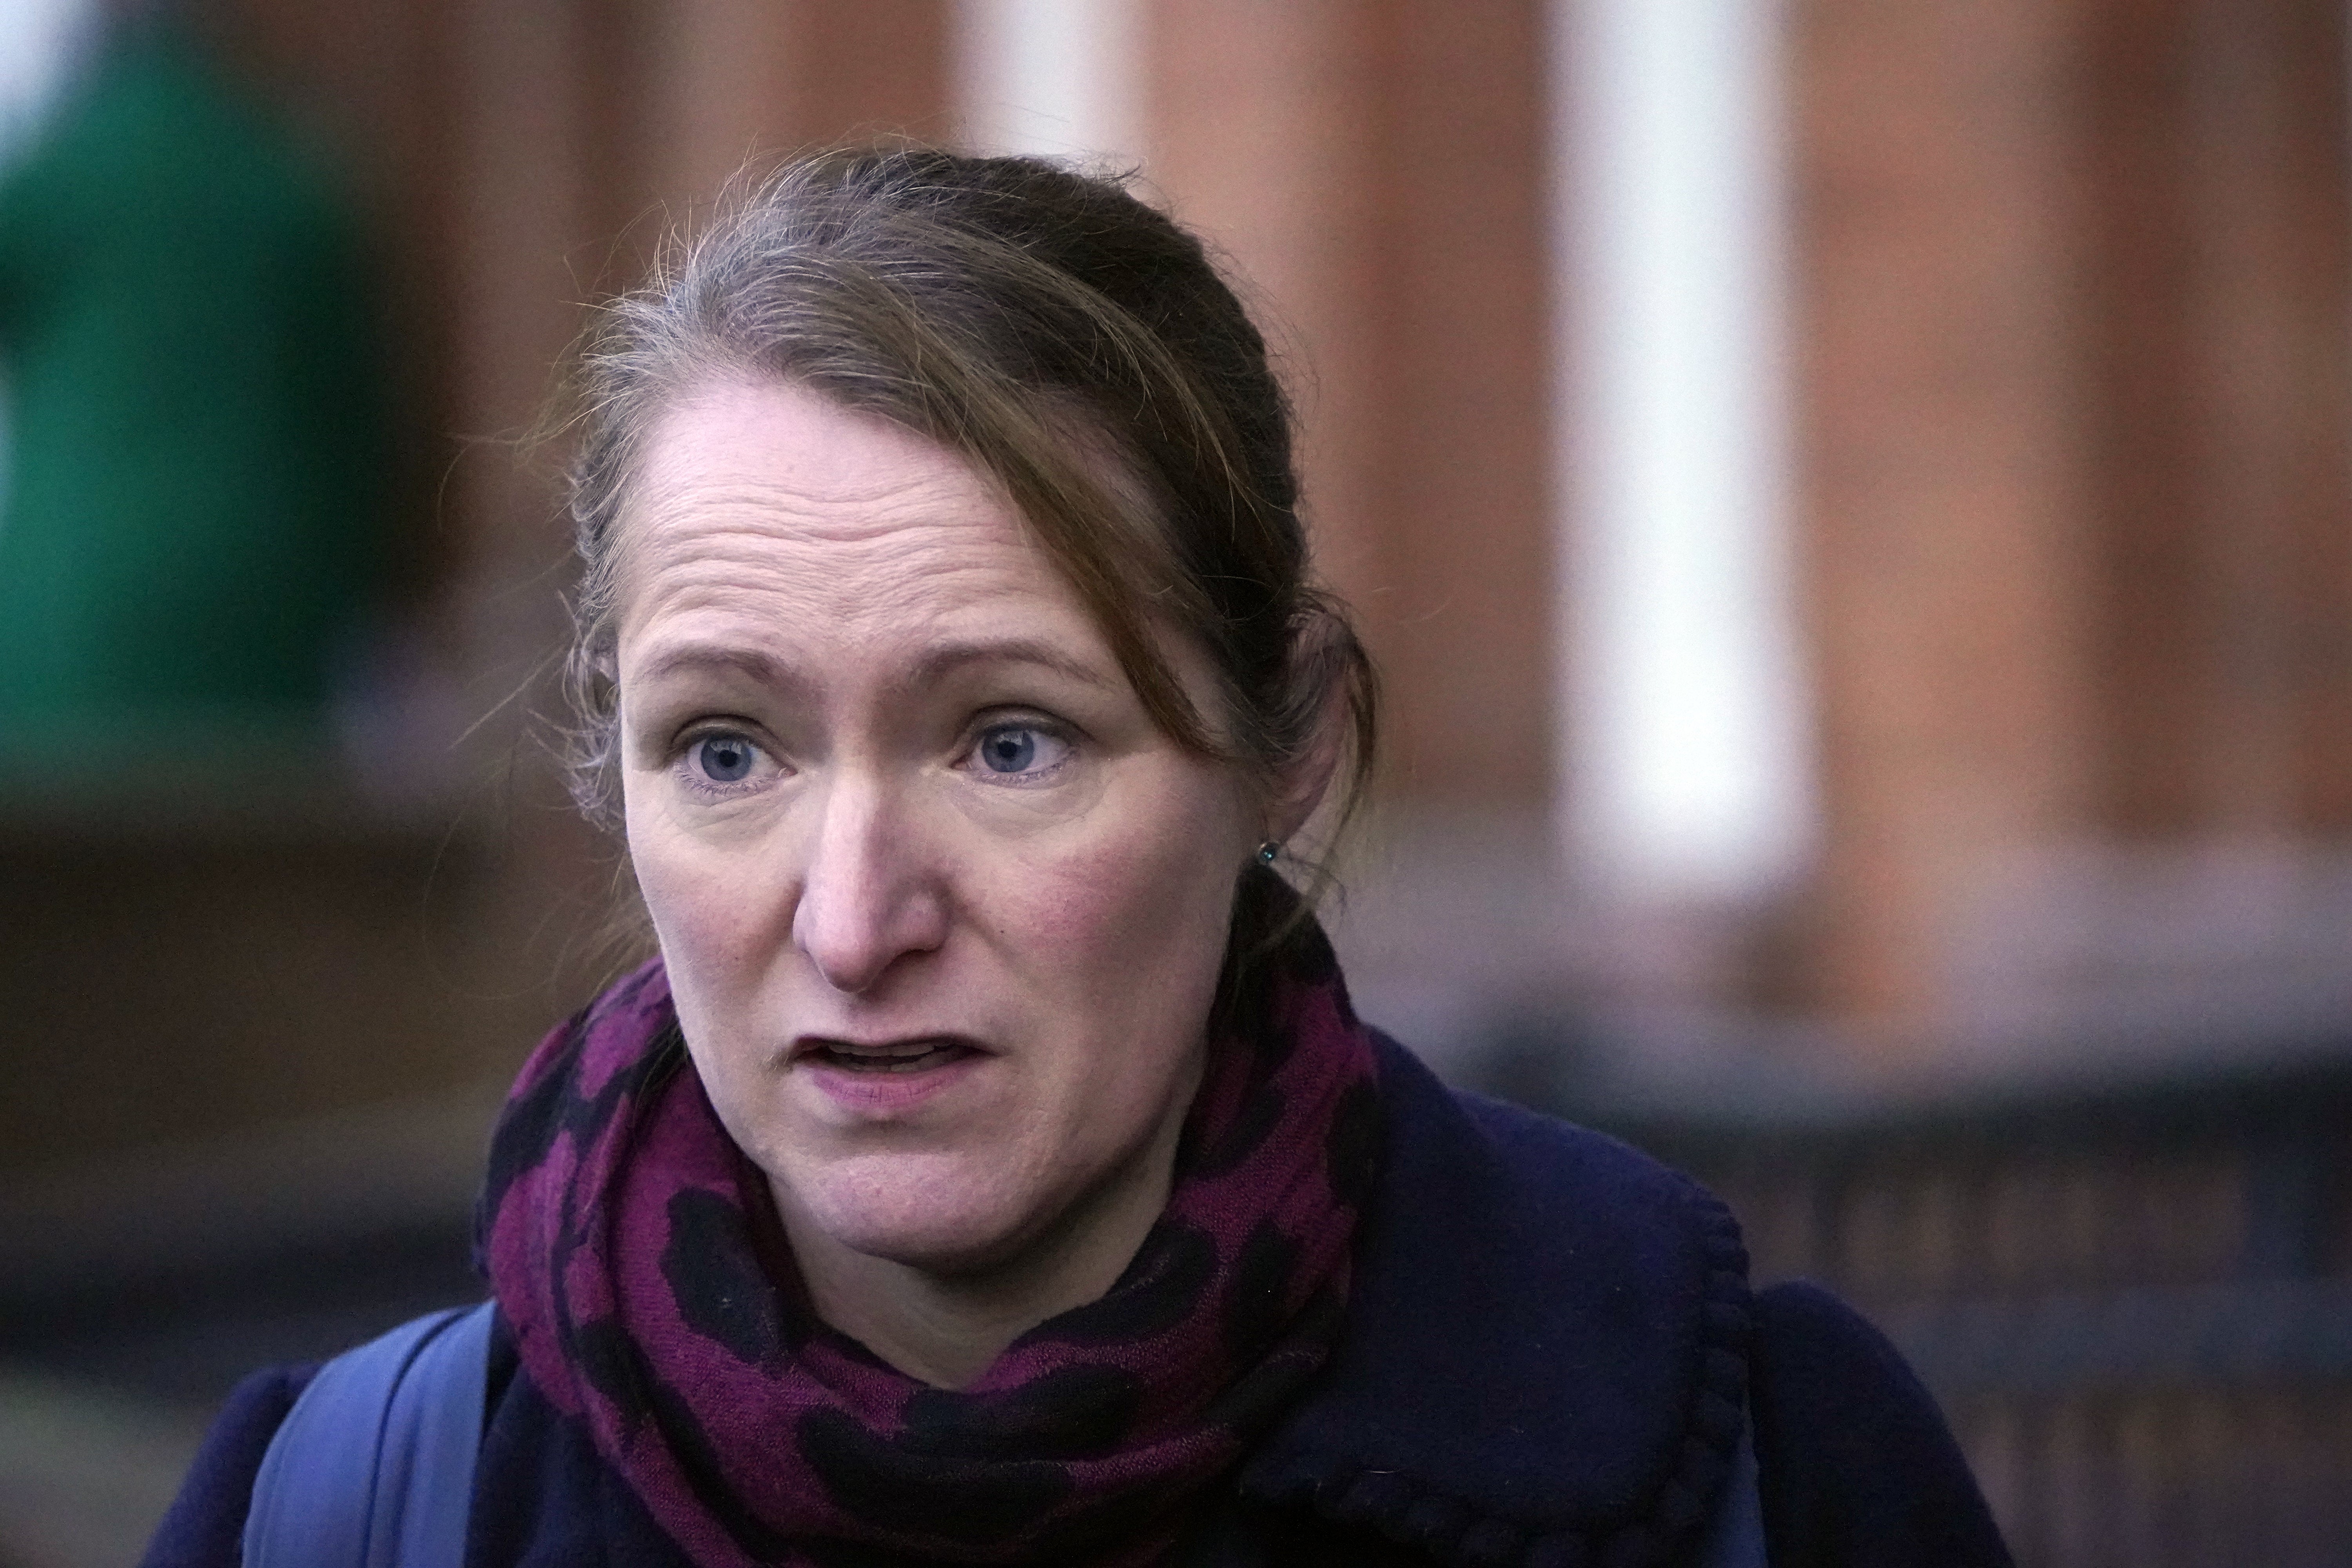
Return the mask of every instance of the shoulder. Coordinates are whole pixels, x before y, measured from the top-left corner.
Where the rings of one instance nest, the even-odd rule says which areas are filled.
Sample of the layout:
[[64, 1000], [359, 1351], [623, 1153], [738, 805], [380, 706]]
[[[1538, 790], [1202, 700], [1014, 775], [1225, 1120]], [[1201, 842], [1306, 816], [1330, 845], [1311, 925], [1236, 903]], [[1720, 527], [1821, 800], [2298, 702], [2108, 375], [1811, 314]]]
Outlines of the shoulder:
[[476, 1507], [467, 1551], [468, 1568], [593, 1568], [601, 1564], [627, 1564], [631, 1568], [688, 1568], [687, 1558], [657, 1524], [629, 1486], [600, 1455], [581, 1422], [555, 1407], [524, 1370], [502, 1314], [494, 1326], [489, 1353], [488, 1406], [475, 1484]]
[[1583, 1205], [1602, 1204], [1612, 1220], [1638, 1227], [1663, 1226], [1671, 1231], [1694, 1224], [1707, 1225], [1728, 1212], [1699, 1182], [1622, 1141], [1585, 1127], [1468, 1090], [1448, 1090], [1450, 1100], [1534, 1198]]
[[[1614, 1139], [1507, 1104], [1454, 1091], [1448, 1097], [1490, 1153], [1492, 1172], [1475, 1180], [1487, 1201], [1507, 1204], [1521, 1215], [1522, 1261], [1499, 1267], [1507, 1279], [1563, 1303], [1614, 1297], [1627, 1311], [1666, 1323], [1701, 1320], [1696, 1333], [1612, 1336], [1604, 1386], [1622, 1387], [1630, 1372], [1648, 1400], [1673, 1398], [1655, 1372], [1740, 1351], [1774, 1561], [1844, 1564], [1885, 1563], [2002, 1568], [2011, 1561], [1970, 1471], [1934, 1399], [1895, 1347], [1857, 1311], [1820, 1286], [1792, 1282], [1750, 1296], [1736, 1220], [1693, 1180]], [[1573, 1390], [1572, 1363], [1518, 1369], [1557, 1396]], [[1399, 1108], [1405, 1117], [1438, 1115], [1416, 1089]], [[1692, 1291], [1692, 1268], [1704, 1268], [1711, 1288]], [[1746, 1329], [1709, 1335], [1706, 1322]], [[1736, 1381], [1717, 1385], [1735, 1397]]]
[[236, 1386], [207, 1434], [176, 1498], [159, 1526], [142, 1562], [142, 1568], [236, 1568], [242, 1557], [242, 1536], [255, 1479], [270, 1442], [317, 1367], [275, 1367], [253, 1373]]
[[1891, 1342], [1854, 1310], [1819, 1286], [1790, 1282], [1756, 1297], [1753, 1407], [1767, 1531], [1776, 1561], [1834, 1563], [1900, 1563], [1969, 1568], [2005, 1568], [2011, 1560], [1969, 1470], [1933, 1399]]
[[[1403, 1047], [1376, 1032], [1387, 1142], [1383, 1152], [1391, 1172], [1460, 1185], [1491, 1186], [1540, 1213], [1570, 1207], [1603, 1229], [1647, 1233], [1661, 1238], [1714, 1226], [1727, 1213], [1710, 1193], [1688, 1176], [1616, 1138], [1506, 1101], [1444, 1085]], [[1421, 1201], [1411, 1193], [1391, 1191], [1391, 1205], [1415, 1206]]]
[[1445, 1088], [1399, 1046], [1381, 1040], [1383, 1159], [1360, 1239], [1346, 1331], [1322, 1383], [1261, 1449], [1244, 1476], [1244, 1489], [1428, 1547], [1477, 1548], [1504, 1538], [1625, 1562], [1648, 1561], [1689, 1532], [1727, 1473], [1740, 1429], [1748, 1320], [1744, 1252], [1732, 1216], [1702, 1187], [1621, 1142], [1564, 1122]]
[[1753, 1423], [1767, 1532], [1775, 1563], [2006, 1568], [2010, 1558], [1933, 1399], [1884, 1336], [1828, 1291], [1795, 1284], [1751, 1296], [1737, 1221], [1695, 1181], [1615, 1139], [1511, 1105], [1446, 1089], [1398, 1046], [1381, 1040], [1384, 1152], [1359, 1250], [1347, 1331], [1324, 1381], [1252, 1460], [1243, 1478], [1244, 1498], [1291, 1505], [1286, 1518], [1453, 1555], [1510, 1540], [1568, 1561], [1669, 1562], [1716, 1505], [1742, 1427]]
[[[596, 1454], [585, 1432], [546, 1401], [522, 1371], [502, 1318], [491, 1324], [482, 1438], [475, 1481], [476, 1511], [466, 1551], [468, 1563], [502, 1568], [574, 1568], [604, 1563], [683, 1567], [683, 1559], [630, 1491]], [[240, 1382], [218, 1415], [141, 1563], [141, 1568], [238, 1568], [254, 1484], [269, 1445], [320, 1369], [315, 1365], [267, 1369]]]
[[1403, 1048], [1381, 1038], [1384, 1162], [1364, 1250], [1368, 1263], [1448, 1261], [1475, 1266], [1497, 1290], [1530, 1295], [1550, 1309], [1609, 1312], [1610, 1302], [1641, 1298], [1653, 1310], [1669, 1302], [1692, 1311], [1712, 1293], [1744, 1303], [1747, 1260], [1737, 1223], [1723, 1204], [1694, 1180], [1615, 1138], [1508, 1103], [1444, 1086]]

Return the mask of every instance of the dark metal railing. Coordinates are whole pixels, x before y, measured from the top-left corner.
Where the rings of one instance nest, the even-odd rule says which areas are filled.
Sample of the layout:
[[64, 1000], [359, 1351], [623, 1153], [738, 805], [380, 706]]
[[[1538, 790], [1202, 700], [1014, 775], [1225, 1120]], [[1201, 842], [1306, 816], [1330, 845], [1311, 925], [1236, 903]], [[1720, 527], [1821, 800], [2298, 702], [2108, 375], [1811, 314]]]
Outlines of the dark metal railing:
[[1842, 1291], [1885, 1328], [1943, 1401], [2024, 1568], [2301, 1566], [2352, 1563], [2352, 1043], [2178, 1072], [2164, 1080], [2022, 1089], [1931, 1105], [1789, 1105], [1762, 1095], [1738, 1110], [1637, 1107], [1599, 1089], [1556, 1086], [1542, 1106], [1623, 1137], [1706, 1180], [1743, 1216], [1759, 1280], [1810, 1277]]

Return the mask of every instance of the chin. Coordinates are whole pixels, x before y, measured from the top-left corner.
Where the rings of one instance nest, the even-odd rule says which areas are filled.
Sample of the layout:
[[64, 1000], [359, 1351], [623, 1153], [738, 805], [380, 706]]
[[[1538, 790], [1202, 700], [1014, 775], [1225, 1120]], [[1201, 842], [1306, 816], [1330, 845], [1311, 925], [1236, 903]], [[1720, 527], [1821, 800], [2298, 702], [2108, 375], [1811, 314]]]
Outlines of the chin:
[[808, 1220], [845, 1248], [927, 1273], [952, 1276], [984, 1271], [1010, 1262], [1035, 1236], [1033, 1209], [994, 1184], [962, 1172], [919, 1168], [837, 1174], [798, 1187]]

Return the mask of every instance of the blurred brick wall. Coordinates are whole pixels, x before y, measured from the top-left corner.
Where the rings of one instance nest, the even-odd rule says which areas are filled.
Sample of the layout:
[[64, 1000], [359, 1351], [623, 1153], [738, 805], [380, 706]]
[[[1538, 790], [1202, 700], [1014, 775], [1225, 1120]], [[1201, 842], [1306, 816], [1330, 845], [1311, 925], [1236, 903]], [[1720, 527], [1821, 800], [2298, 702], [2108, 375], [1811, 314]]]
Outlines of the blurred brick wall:
[[[1976, 0], [1937, 7], [1807, 0], [1791, 7], [1799, 408], [1808, 624], [1823, 725], [1824, 850], [1814, 893], [1811, 1006], [1914, 1051], [1981, 1028], [2062, 1034], [2132, 998], [2137, 967], [2233, 963], [2228, 937], [2193, 937], [2200, 902], [2251, 898], [2261, 905], [2241, 943], [2317, 942], [2337, 900], [2301, 898], [2289, 884], [2340, 883], [2352, 779], [2352, 429], [2344, 9], [2325, 0]], [[2343, 1005], [2283, 953], [2210, 1009]], [[2150, 910], [2131, 889], [2158, 872], [2176, 907]], [[2172, 952], [2148, 922], [2180, 921]]]
[[[2352, 1012], [2339, 932], [2352, 905], [2352, 535], [2347, 522], [2347, 172], [2342, 8], [2315, 0], [1969, 0], [1950, 7], [1800, 0], [1788, 10], [1798, 512], [1824, 837], [1811, 873], [1779, 899], [1644, 925], [1594, 900], [1559, 857], [1558, 521], [1576, 476], [1553, 471], [1553, 318], [1570, 279], [1549, 249], [1554, 5], [1156, 0], [1139, 36], [1146, 182], [1228, 254], [1271, 324], [1300, 404], [1309, 511], [1331, 576], [1361, 616], [1391, 687], [1385, 860], [1360, 879], [1351, 952], [1400, 1026], [1434, 1049], [1513, 1008], [1568, 1023], [1616, 991], [1740, 1019], [1769, 1007], [1845, 1068], [1934, 1064], [1995, 1036], [2039, 1048], [2090, 1028], [2262, 1029]], [[744, 0], [199, 0], [191, 12], [231, 68], [347, 172], [374, 234], [403, 398], [403, 607], [470, 733], [447, 763], [451, 798], [393, 822], [312, 799], [300, 830], [257, 847], [233, 797], [157, 839], [95, 820], [0, 823], [21, 887], [0, 978], [38, 996], [6, 1040], [18, 1074], [2, 1159], [26, 1163], [462, 1080], [493, 1081], [600, 971], [593, 935], [615, 858], [571, 816], [528, 713], [550, 710], [567, 544], [546, 467], [518, 452], [591, 300], [637, 277], [657, 237], [750, 154], [877, 131], [956, 135], [946, 0], [844, 5]]]
[[1273, 7], [1245, 0], [1174, 0], [1150, 7], [1147, 68], [1149, 174], [1177, 213], [1223, 247], [1272, 318], [1301, 413], [1307, 507], [1328, 572], [1360, 616], [1386, 678], [1391, 706], [1387, 790], [1402, 809], [1499, 812], [1545, 819], [1552, 793], [1554, 551], [1549, 332], [1552, 286], [1544, 231], [1549, 181], [1543, 6], [1529, 3], [1360, 5], [1324, 0]]

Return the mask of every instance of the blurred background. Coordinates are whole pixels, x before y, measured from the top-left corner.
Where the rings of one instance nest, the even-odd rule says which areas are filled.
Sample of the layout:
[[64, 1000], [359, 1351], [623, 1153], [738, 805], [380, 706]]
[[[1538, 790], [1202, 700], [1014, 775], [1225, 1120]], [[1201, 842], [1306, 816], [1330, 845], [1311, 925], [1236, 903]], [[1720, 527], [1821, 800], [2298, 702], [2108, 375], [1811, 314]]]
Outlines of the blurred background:
[[465, 1220], [489, 1117], [523, 1052], [606, 974], [598, 927], [616, 859], [570, 816], [546, 752], [567, 564], [549, 459], [522, 443], [591, 300], [624, 286], [749, 156], [877, 132], [1102, 160], [1211, 237], [1274, 332], [1303, 416], [1311, 526], [1387, 671], [1394, 749], [1334, 924], [1362, 1008], [1455, 1079], [1626, 1134], [1702, 1174], [1742, 1211], [1761, 1276], [1827, 1279], [1884, 1321], [1943, 1397], [2026, 1564], [2321, 1563], [2352, 1559], [2352, 162], [2346, 7], [2326, 0], [7, 0], [0, 17], [0, 1565], [58, 1568], [132, 1561], [222, 1393], [257, 1363], [317, 1357], [427, 1306], [466, 1298]]

